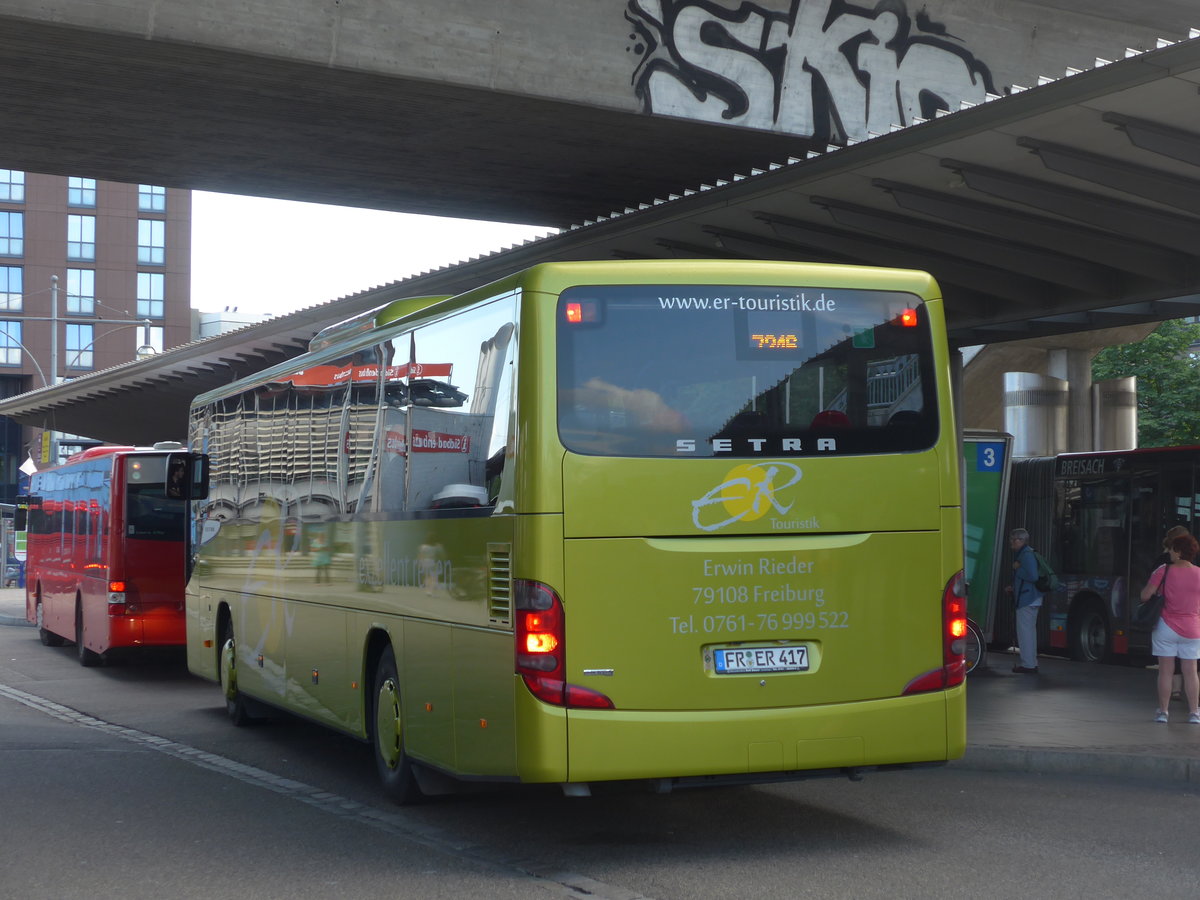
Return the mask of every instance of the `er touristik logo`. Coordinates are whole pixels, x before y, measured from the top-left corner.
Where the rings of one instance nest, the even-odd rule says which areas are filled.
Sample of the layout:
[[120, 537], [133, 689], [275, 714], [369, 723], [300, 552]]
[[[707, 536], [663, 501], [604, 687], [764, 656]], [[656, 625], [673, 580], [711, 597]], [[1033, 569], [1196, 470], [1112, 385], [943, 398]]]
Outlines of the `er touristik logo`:
[[724, 480], [699, 499], [691, 501], [693, 524], [701, 530], [708, 532], [716, 531], [737, 522], [752, 522], [773, 511], [779, 516], [786, 516], [794, 506], [785, 493], [799, 482], [803, 475], [802, 470], [794, 464], [779, 462], [766, 463], [747, 463], [736, 466], [729, 471]]

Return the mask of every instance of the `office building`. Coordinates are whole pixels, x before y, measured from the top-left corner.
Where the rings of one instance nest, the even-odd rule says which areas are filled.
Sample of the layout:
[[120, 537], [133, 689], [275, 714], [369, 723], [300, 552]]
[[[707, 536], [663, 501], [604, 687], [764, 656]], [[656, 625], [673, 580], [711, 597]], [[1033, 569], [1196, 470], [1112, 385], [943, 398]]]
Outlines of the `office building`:
[[[85, 177], [45, 175], [0, 168], [0, 397], [8, 397], [174, 347], [190, 341], [191, 192], [158, 186], [107, 182]], [[58, 461], [88, 443], [60, 433], [52, 420], [40, 428], [25, 428], [0, 418], [0, 502], [10, 502], [18, 490], [19, 467], [31, 455], [39, 468]]]

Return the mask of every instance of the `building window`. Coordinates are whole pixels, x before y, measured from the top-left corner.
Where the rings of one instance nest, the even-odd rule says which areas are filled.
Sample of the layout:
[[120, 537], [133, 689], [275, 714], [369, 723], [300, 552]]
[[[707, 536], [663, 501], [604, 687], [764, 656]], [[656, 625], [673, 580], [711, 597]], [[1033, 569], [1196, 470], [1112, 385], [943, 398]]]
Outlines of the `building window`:
[[0, 201], [15, 202], [23, 202], [25, 198], [25, 173], [22, 171], [6, 169], [0, 169]]
[[67, 312], [78, 314], [95, 314], [95, 271], [88, 269], [67, 269]]
[[68, 177], [68, 205], [73, 206], [96, 207], [96, 179], [73, 177]]
[[0, 365], [21, 366], [21, 321], [0, 321]]
[[165, 222], [161, 220], [138, 220], [138, 263], [143, 264], [165, 264]]
[[160, 326], [140, 326], [136, 331], [134, 352], [136, 357], [140, 358], [151, 355], [147, 347], [156, 354], [163, 352], [163, 337], [164, 329]]
[[95, 217], [82, 215], [67, 215], [67, 258], [75, 260], [95, 260]]
[[0, 266], [0, 309], [12, 311], [18, 311], [22, 309], [23, 293], [23, 269], [19, 266]]
[[165, 187], [143, 184], [139, 184], [138, 207], [139, 211], [164, 212], [166, 203], [166, 191]]
[[138, 272], [137, 277], [137, 315], [141, 317], [162, 318], [164, 314], [163, 305], [165, 276], [161, 273], [146, 273]]
[[23, 213], [17, 212], [0, 212], [0, 255], [15, 256], [22, 256], [24, 251], [23, 242]]
[[89, 369], [93, 367], [93, 325], [88, 325], [67, 323], [65, 348], [66, 354], [66, 369]]

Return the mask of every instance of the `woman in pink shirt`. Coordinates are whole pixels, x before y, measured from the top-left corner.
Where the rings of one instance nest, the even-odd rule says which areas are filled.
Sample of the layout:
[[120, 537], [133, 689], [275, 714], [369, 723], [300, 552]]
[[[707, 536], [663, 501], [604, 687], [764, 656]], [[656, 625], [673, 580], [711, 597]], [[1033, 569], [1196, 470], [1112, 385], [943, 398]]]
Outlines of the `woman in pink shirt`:
[[1190, 713], [1188, 723], [1200, 725], [1200, 679], [1197, 672], [1197, 660], [1200, 656], [1200, 567], [1193, 565], [1192, 560], [1200, 549], [1197, 540], [1188, 533], [1174, 538], [1168, 546], [1171, 563], [1156, 568], [1140, 595], [1144, 603], [1163, 585], [1165, 600], [1161, 617], [1152, 634], [1152, 649], [1158, 660], [1157, 686], [1159, 705], [1155, 718], [1156, 722], [1167, 723], [1175, 659], [1179, 658], [1185, 695]]

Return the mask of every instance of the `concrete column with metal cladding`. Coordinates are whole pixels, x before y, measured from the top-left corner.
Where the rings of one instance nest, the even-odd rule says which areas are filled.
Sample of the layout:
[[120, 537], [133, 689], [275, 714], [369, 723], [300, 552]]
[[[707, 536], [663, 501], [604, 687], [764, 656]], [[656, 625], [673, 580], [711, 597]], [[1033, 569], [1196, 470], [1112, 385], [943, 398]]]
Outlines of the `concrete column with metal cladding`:
[[1119, 450], [1134, 449], [1138, 448], [1137, 380], [1136, 375], [1097, 382], [1090, 386], [1093, 412], [1093, 449], [1098, 450]]
[[1065, 380], [1046, 375], [1026, 372], [1007, 372], [1004, 377], [1004, 414], [1005, 430], [1014, 436], [1013, 457], [1050, 456], [1066, 451], [1067, 443], [1067, 419], [1069, 386]]
[[1047, 373], [1066, 382], [1068, 386], [1067, 415], [1067, 441], [1063, 451], [1077, 452], [1099, 449], [1094, 443], [1094, 423], [1091, 396], [1091, 363], [1095, 350], [1088, 348], [1061, 348], [1047, 351]]

